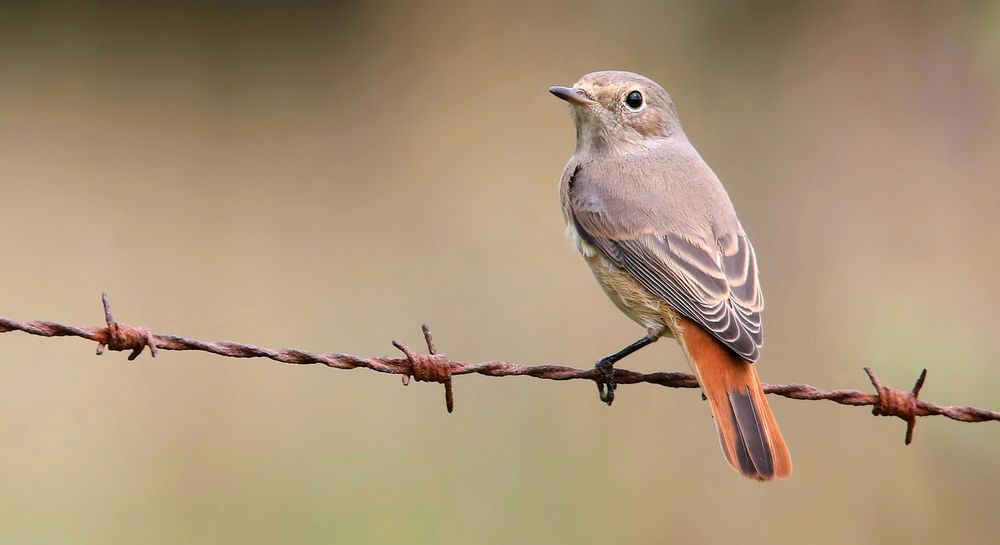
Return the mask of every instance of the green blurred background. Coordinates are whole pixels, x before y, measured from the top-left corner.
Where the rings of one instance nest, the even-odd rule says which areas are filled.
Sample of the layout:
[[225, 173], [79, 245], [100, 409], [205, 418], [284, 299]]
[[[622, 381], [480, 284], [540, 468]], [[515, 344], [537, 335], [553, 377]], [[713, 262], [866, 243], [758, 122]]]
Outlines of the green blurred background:
[[[929, 368], [926, 400], [1000, 408], [998, 326], [1000, 248], [1000, 5], [996, 2], [673, 2], [625, 0], [605, 3], [219, 3], [152, 7], [6, 2], [0, 10], [0, 219], [3, 228], [0, 316], [100, 324], [99, 293], [109, 290], [118, 318], [165, 333], [368, 355], [393, 353], [391, 338], [419, 345], [421, 322], [433, 326], [440, 348], [456, 359], [587, 365], [642, 333], [611, 306], [565, 237], [555, 185], [575, 137], [566, 107], [545, 91], [595, 69], [628, 69], [656, 78], [673, 94], [689, 136], [723, 180], [758, 251], [766, 300], [767, 340], [760, 365], [763, 380], [867, 389], [861, 366], [874, 365], [886, 383], [908, 388], [922, 367]], [[726, 543], [996, 543], [1000, 534], [1000, 427], [922, 419], [913, 446], [902, 446], [904, 423], [824, 402], [772, 401], [796, 464], [792, 481], [765, 485], [746, 481], [726, 467], [707, 408], [694, 390], [625, 386], [612, 409], [598, 402], [593, 383], [463, 377], [456, 380], [457, 411], [447, 415], [439, 385], [400, 386], [398, 377], [177, 352], [129, 363], [118, 353], [95, 358], [91, 343], [0, 335], [0, 543], [344, 543], [489, 544]], [[622, 367], [646, 371], [687, 369], [675, 343], [663, 342], [629, 359]]]

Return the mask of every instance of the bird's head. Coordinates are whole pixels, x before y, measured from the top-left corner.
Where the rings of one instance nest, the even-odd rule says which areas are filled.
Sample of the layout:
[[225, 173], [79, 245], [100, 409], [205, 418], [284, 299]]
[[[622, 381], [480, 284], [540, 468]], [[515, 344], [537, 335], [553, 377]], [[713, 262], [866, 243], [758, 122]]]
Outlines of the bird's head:
[[549, 89], [551, 93], [571, 105], [577, 129], [577, 149], [597, 153], [624, 152], [651, 147], [656, 140], [682, 134], [676, 111], [668, 93], [657, 83], [641, 75], [619, 71], [603, 71], [586, 74], [571, 87], [554, 86]]

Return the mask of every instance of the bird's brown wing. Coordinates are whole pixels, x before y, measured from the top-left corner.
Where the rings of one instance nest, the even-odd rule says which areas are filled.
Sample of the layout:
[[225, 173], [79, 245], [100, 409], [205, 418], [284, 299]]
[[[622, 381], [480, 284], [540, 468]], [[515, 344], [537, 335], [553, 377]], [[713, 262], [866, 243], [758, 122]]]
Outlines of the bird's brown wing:
[[[758, 280], [756, 258], [750, 241], [735, 221], [735, 228], [719, 234], [716, 228], [691, 228], [699, 219], [688, 217], [679, 222], [662, 221], [662, 215], [683, 214], [683, 210], [658, 209], [671, 203], [659, 203], [655, 190], [646, 195], [624, 194], [606, 181], [587, 177], [587, 169], [580, 169], [575, 174], [568, 195], [572, 220], [581, 236], [611, 261], [628, 272], [648, 290], [663, 299], [681, 314], [699, 324], [736, 353], [751, 362], [756, 361], [762, 341], [761, 315], [763, 300]], [[695, 235], [684, 234], [685, 227]], [[709, 238], [706, 232], [715, 234]]]

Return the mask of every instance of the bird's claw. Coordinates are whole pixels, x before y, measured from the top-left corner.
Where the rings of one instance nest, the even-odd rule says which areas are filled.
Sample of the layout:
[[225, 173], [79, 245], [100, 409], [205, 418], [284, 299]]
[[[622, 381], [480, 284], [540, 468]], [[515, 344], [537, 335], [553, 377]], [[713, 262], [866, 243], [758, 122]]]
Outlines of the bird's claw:
[[600, 399], [609, 406], [613, 403], [615, 396], [616, 383], [614, 375], [614, 361], [606, 358], [600, 360], [595, 364], [595, 368], [599, 371], [601, 378], [597, 381], [597, 385]]

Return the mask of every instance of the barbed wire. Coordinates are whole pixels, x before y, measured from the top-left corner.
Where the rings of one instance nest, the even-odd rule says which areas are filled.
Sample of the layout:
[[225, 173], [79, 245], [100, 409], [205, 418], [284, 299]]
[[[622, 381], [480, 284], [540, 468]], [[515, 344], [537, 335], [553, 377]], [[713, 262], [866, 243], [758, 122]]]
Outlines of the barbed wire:
[[[574, 380], [601, 381], [601, 374], [595, 369], [582, 369], [559, 365], [541, 365], [527, 366], [496, 360], [479, 363], [471, 363], [450, 359], [444, 354], [438, 353], [429, 327], [421, 326], [429, 353], [422, 354], [397, 341], [391, 343], [403, 353], [403, 357], [380, 356], [367, 358], [343, 353], [319, 354], [292, 348], [275, 349], [237, 342], [207, 342], [180, 336], [150, 333], [146, 328], [118, 323], [113, 316], [107, 294], [102, 294], [106, 326], [78, 327], [51, 321], [34, 321], [22, 322], [0, 317], [0, 333], [19, 331], [42, 337], [74, 336], [97, 342], [97, 354], [102, 355], [106, 348], [115, 351], [131, 351], [128, 360], [135, 360], [147, 347], [155, 358], [161, 350], [184, 351], [201, 351], [232, 358], [265, 358], [288, 364], [320, 364], [339, 369], [363, 368], [382, 373], [401, 375], [405, 386], [411, 377], [420, 382], [436, 382], [444, 385], [447, 411], [452, 413], [454, 406], [452, 379], [456, 375], [477, 374], [494, 377], [525, 376], [557, 381]], [[1000, 412], [969, 406], [940, 406], [917, 398], [928, 373], [924, 368], [911, 391], [903, 391], [882, 384], [874, 371], [866, 366], [864, 370], [875, 389], [874, 393], [848, 389], [828, 390], [804, 384], [763, 384], [765, 393], [800, 400], [825, 400], [847, 406], [873, 406], [872, 415], [897, 417], [907, 422], [905, 444], [911, 444], [916, 418], [939, 415], [961, 422], [1000, 421]], [[688, 373], [672, 372], [641, 373], [625, 369], [614, 369], [616, 384], [650, 383], [673, 388], [699, 388], [696, 377]]]

